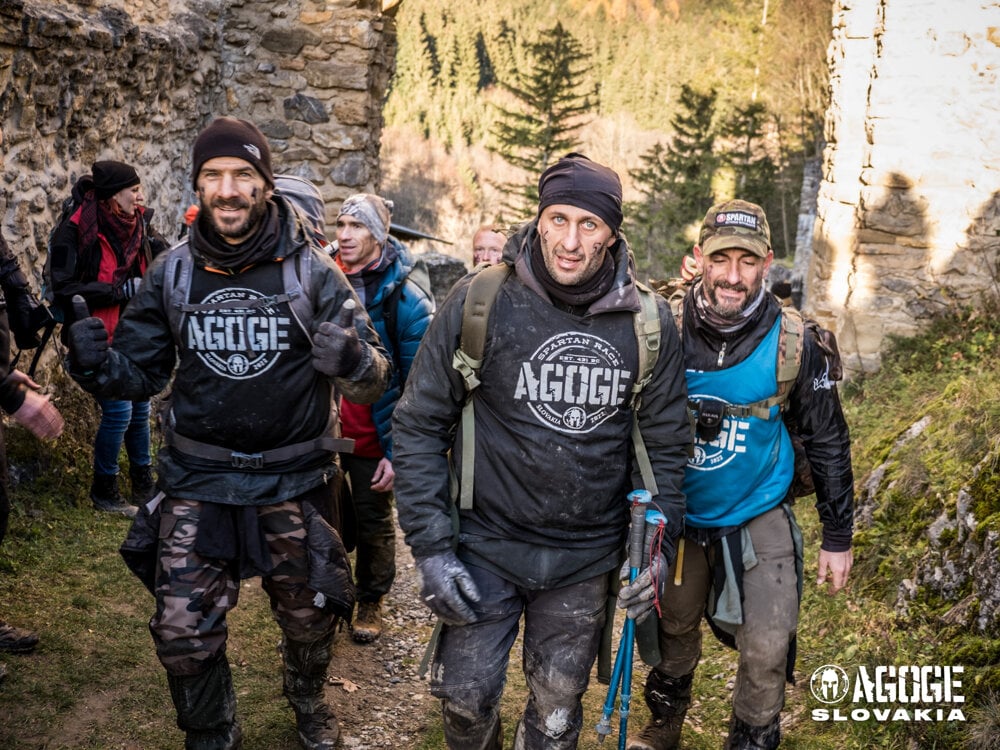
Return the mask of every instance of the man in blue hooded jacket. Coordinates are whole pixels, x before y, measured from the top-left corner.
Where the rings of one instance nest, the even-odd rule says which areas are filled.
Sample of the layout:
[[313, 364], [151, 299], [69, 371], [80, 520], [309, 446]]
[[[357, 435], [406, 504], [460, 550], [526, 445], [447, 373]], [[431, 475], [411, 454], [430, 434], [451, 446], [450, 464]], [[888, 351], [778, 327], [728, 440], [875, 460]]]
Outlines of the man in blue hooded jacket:
[[371, 643], [380, 637], [382, 625], [381, 602], [395, 579], [395, 529], [392, 512], [394, 473], [392, 462], [391, 418], [417, 350], [434, 312], [434, 300], [409, 277], [416, 263], [407, 249], [389, 234], [392, 202], [372, 194], [356, 194], [345, 199], [336, 222], [337, 264], [343, 269], [367, 311], [394, 364], [394, 372], [385, 394], [374, 404], [354, 404], [344, 398], [341, 415], [344, 436], [355, 440], [354, 452], [340, 456], [349, 484], [342, 510], [346, 540], [355, 542], [357, 550], [355, 572], [358, 607], [351, 631], [354, 642]]

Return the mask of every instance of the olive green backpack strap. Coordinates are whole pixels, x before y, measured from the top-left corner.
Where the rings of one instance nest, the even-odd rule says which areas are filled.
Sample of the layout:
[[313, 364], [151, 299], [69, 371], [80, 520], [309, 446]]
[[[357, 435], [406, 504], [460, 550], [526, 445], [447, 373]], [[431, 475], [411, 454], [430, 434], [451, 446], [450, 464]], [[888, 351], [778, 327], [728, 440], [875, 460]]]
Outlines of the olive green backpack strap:
[[470, 509], [473, 503], [475, 435], [473, 393], [480, 383], [479, 374], [481, 368], [490, 312], [500, 288], [512, 272], [512, 267], [502, 263], [492, 266], [487, 266], [478, 271], [469, 286], [463, 310], [460, 346], [455, 352], [452, 365], [463, 377], [466, 394], [462, 417], [462, 452], [460, 508]]
[[657, 306], [657, 293], [637, 281], [636, 286], [639, 294], [640, 310], [633, 316], [638, 350], [638, 373], [632, 389], [631, 406], [633, 414], [632, 439], [635, 458], [639, 467], [645, 489], [653, 495], [659, 494], [647, 451], [639, 429], [638, 413], [641, 403], [641, 393], [651, 380], [654, 367], [658, 358], [661, 344], [661, 334], [660, 319]]
[[751, 416], [766, 420], [770, 418], [770, 409], [776, 405], [783, 411], [791, 389], [800, 372], [805, 334], [805, 320], [801, 312], [791, 306], [784, 306], [781, 312], [781, 330], [776, 357], [775, 369], [777, 388], [775, 394], [769, 398], [743, 405], [728, 405], [725, 412], [731, 416], [746, 417]]

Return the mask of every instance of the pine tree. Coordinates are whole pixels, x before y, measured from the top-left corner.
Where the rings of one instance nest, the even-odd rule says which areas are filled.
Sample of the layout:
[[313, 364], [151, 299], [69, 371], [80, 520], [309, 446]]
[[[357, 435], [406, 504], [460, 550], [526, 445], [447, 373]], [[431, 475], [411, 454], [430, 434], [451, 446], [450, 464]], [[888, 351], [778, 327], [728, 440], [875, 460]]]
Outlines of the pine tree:
[[[771, 221], [778, 218], [782, 208], [777, 189], [778, 168], [766, 147], [764, 136], [767, 113], [766, 106], [759, 102], [751, 102], [743, 106], [737, 106], [723, 128], [723, 134], [733, 142], [734, 148], [725, 154], [726, 161], [733, 170], [735, 181], [735, 196], [762, 206]], [[776, 227], [772, 225], [772, 242], [776, 255], [783, 256], [787, 250], [782, 232], [775, 232]]]
[[712, 201], [712, 181], [717, 165], [714, 149], [716, 135], [713, 123], [715, 112], [716, 90], [701, 94], [685, 83], [681, 89], [677, 112], [671, 121], [674, 132], [669, 145], [657, 144], [642, 156], [640, 168], [630, 172], [643, 199], [627, 207], [628, 229], [634, 252], [653, 274], [674, 273], [680, 260], [692, 244], [686, 233], [689, 227], [700, 221]]
[[577, 132], [585, 123], [584, 114], [596, 104], [596, 91], [585, 93], [580, 92], [581, 78], [586, 70], [588, 57], [574, 37], [558, 23], [553, 28], [544, 32], [540, 40], [529, 44], [531, 67], [526, 73], [516, 72], [514, 82], [499, 81], [501, 88], [513, 96], [519, 106], [515, 109], [496, 105], [498, 120], [492, 131], [496, 144], [489, 147], [507, 162], [525, 173], [525, 180], [500, 186], [507, 197], [507, 208], [515, 216], [524, 215], [538, 201], [536, 178], [549, 165], [578, 146]]

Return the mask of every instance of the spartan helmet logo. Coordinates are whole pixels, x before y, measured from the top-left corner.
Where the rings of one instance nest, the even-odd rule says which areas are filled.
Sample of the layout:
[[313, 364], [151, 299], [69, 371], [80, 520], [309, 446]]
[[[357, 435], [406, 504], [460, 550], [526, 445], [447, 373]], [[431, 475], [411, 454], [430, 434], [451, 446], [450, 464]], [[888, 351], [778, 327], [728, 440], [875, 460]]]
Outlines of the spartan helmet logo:
[[820, 667], [813, 672], [810, 683], [810, 688], [814, 697], [822, 703], [829, 704], [838, 702], [845, 698], [849, 689], [849, 680], [845, 671], [838, 666], [828, 664]]

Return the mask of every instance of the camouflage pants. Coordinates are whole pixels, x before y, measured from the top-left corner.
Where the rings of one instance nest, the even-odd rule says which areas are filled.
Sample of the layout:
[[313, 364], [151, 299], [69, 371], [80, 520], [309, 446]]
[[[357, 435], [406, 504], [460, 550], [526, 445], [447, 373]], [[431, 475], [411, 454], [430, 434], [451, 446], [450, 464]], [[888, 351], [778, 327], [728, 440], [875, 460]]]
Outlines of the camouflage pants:
[[[195, 551], [198, 525], [203, 506], [202, 502], [167, 498], [162, 503], [155, 596], [157, 607], [150, 626], [158, 657], [168, 673], [175, 676], [197, 675], [225, 653], [227, 636], [227, 613], [237, 605], [241, 582], [235, 567], [230, 561], [204, 557]], [[328, 634], [334, 626], [335, 616], [312, 603], [315, 593], [307, 584], [309, 570], [302, 504], [297, 498], [289, 501], [257, 508], [258, 521], [263, 532], [272, 565], [270, 574], [262, 578], [262, 585], [269, 597], [274, 617], [286, 638], [307, 644]]]

